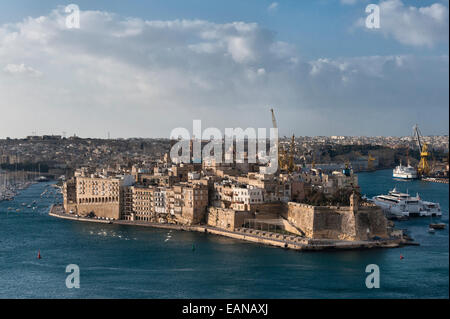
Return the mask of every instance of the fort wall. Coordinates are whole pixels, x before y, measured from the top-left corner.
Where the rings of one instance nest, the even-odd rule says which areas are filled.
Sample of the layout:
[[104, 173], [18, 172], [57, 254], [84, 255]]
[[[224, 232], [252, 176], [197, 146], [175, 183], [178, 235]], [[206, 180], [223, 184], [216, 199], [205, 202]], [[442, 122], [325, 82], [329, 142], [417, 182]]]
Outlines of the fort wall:
[[309, 205], [289, 202], [287, 206], [286, 218], [305, 233], [306, 237], [317, 239], [356, 240], [367, 240], [376, 236], [382, 238], [388, 238], [387, 227], [387, 220], [379, 207], [371, 206], [354, 208], [352, 207], [337, 207], [333, 206], [319, 207]]

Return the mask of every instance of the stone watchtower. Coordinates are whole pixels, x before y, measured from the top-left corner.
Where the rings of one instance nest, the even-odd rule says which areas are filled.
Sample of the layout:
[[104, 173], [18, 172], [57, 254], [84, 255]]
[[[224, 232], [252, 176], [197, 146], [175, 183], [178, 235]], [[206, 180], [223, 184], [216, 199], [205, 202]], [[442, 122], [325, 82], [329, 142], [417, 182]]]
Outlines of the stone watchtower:
[[356, 213], [358, 211], [359, 203], [359, 199], [356, 193], [354, 192], [353, 192], [350, 197], [350, 208], [352, 212]]

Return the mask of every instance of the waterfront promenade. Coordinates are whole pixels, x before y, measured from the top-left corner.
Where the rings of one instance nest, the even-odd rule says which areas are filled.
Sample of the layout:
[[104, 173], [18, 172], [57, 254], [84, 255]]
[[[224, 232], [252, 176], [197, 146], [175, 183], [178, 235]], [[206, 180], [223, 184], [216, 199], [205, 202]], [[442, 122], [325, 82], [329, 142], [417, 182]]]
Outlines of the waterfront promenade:
[[206, 225], [180, 225], [155, 223], [138, 221], [116, 220], [107, 220], [83, 217], [65, 213], [62, 205], [52, 205], [48, 214], [54, 217], [82, 222], [123, 225], [134, 226], [149, 227], [182, 231], [189, 231], [213, 234], [255, 243], [271, 246], [302, 251], [335, 250], [363, 249], [376, 248], [394, 248], [406, 245], [417, 244], [403, 238], [398, 237], [382, 240], [360, 241], [331, 240], [329, 239], [314, 239], [291, 235], [285, 235], [271, 232], [245, 228], [238, 228], [233, 231], [218, 228]]

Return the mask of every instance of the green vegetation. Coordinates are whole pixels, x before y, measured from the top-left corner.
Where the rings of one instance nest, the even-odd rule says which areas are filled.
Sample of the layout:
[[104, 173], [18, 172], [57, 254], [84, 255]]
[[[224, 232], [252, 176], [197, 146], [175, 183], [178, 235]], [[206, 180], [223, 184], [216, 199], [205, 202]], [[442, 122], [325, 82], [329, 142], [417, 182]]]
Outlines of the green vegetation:
[[340, 189], [330, 196], [326, 196], [321, 190], [317, 189], [306, 189], [305, 192], [305, 198], [301, 201], [303, 203], [315, 206], [350, 206], [350, 196], [354, 191], [361, 200], [361, 195], [358, 190], [346, 189]]

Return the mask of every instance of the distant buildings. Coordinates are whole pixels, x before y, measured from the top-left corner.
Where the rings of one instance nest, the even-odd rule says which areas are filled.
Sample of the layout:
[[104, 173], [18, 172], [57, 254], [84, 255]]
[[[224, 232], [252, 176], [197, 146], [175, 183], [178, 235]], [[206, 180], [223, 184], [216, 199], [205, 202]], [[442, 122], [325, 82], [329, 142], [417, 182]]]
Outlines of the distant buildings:
[[[330, 206], [319, 208], [306, 204], [293, 205], [308, 199], [309, 194], [322, 194], [322, 201], [335, 200], [335, 195], [343, 193], [347, 202], [351, 193], [354, 198], [358, 190], [357, 178], [350, 169], [328, 174], [317, 168], [307, 169], [298, 166], [292, 174], [280, 170], [275, 174], [261, 174], [258, 165], [208, 163], [208, 165], [196, 164], [172, 164], [167, 157], [150, 165], [141, 163], [128, 169], [119, 167], [115, 169], [81, 168], [75, 171], [73, 178], [64, 183], [64, 211], [84, 217], [127, 220], [131, 222], [188, 225], [207, 225], [232, 231], [245, 227], [254, 227], [263, 223], [265, 227], [293, 233], [300, 236], [325, 237], [323, 230], [331, 227], [336, 229], [335, 233], [330, 231], [325, 233], [336, 239], [343, 238], [355, 240], [368, 237], [366, 233], [362, 237], [358, 222], [365, 223], [365, 229], [374, 228], [372, 234], [383, 235], [382, 224], [378, 219], [382, 217], [377, 209], [369, 206], [361, 209], [367, 214], [374, 210], [373, 221], [377, 220], [378, 229], [366, 223], [373, 217], [360, 220], [356, 215], [352, 217], [352, 212], [361, 216], [356, 199], [350, 199], [352, 204], [339, 207]], [[350, 220], [355, 226], [347, 232], [339, 235], [337, 229], [344, 227], [338, 223], [345, 223]], [[319, 218], [323, 219], [321, 226], [313, 225]]]
[[[259, 227], [267, 230], [294, 233], [300, 236], [330, 236], [338, 239], [336, 229], [346, 226], [346, 221], [359, 224], [346, 232], [346, 238], [363, 238], [361, 228], [356, 232], [355, 227], [364, 227], [370, 231], [372, 222], [384, 225], [376, 208], [361, 203], [350, 208], [350, 195], [359, 191], [357, 177], [350, 169], [363, 170], [370, 169], [370, 165], [387, 167], [395, 162], [395, 157], [406, 144], [413, 150], [415, 141], [410, 137], [297, 137], [294, 141], [281, 138], [279, 146], [295, 150], [294, 169], [281, 170], [269, 175], [267, 167], [252, 163], [218, 163], [213, 159], [206, 161], [187, 164], [172, 163], [168, 155], [171, 143], [169, 139], [119, 139], [115, 140], [70, 138], [55, 136], [32, 137], [26, 139], [0, 140], [0, 164], [7, 170], [19, 171], [28, 167], [34, 172], [45, 166], [50, 174], [67, 177], [63, 189], [65, 212], [93, 218], [126, 220], [130, 222], [187, 225], [205, 225], [233, 231], [243, 228]], [[424, 137], [435, 149], [448, 148], [448, 137]], [[368, 153], [367, 149], [374, 149], [380, 153]], [[352, 211], [362, 218], [353, 218]], [[367, 234], [383, 233], [378, 230]], [[318, 227], [310, 232], [308, 227]], [[372, 220], [369, 216], [379, 216]], [[448, 163], [442, 169], [448, 169]]]

